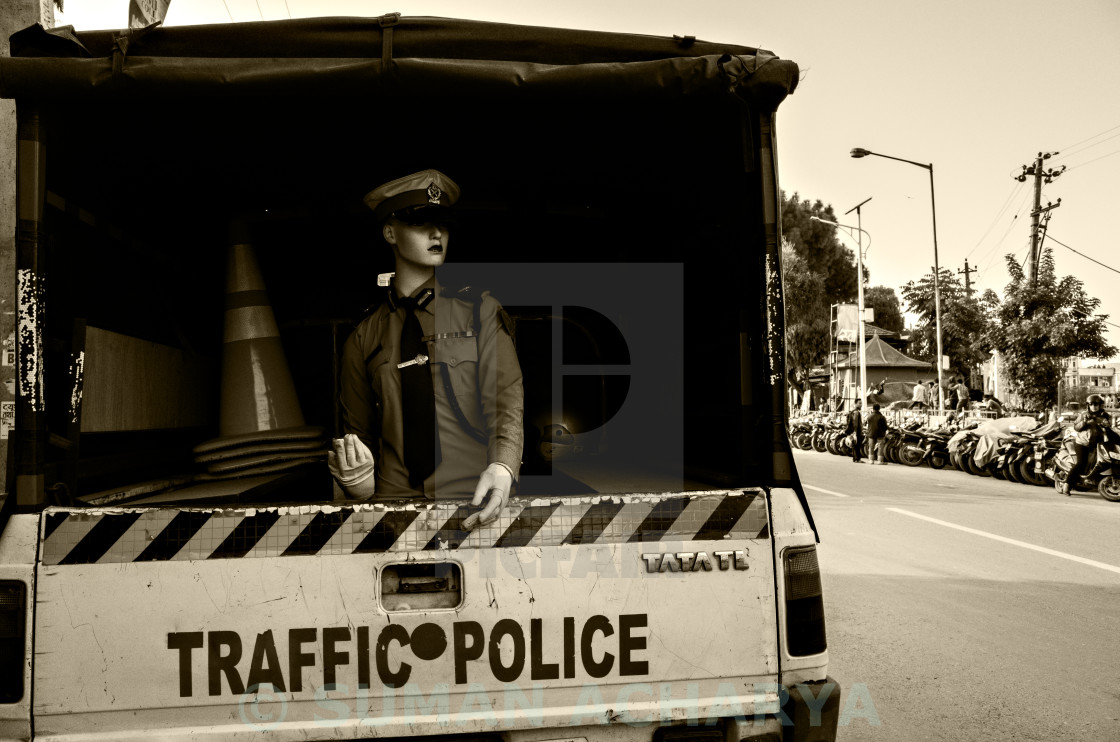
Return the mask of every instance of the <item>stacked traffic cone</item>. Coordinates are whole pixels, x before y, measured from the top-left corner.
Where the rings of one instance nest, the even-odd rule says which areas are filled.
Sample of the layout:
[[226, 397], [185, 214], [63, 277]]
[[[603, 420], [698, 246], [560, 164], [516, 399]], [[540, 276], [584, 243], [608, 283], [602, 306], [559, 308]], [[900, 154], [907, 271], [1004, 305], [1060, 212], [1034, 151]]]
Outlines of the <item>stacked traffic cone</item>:
[[206, 468], [205, 478], [234, 478], [277, 472], [324, 460], [326, 441], [323, 428], [306, 426], [283, 350], [276, 321], [267, 297], [263, 280], [244, 223], [236, 222], [231, 229], [228, 263], [219, 429], [220, 437], [194, 447], [195, 461]]

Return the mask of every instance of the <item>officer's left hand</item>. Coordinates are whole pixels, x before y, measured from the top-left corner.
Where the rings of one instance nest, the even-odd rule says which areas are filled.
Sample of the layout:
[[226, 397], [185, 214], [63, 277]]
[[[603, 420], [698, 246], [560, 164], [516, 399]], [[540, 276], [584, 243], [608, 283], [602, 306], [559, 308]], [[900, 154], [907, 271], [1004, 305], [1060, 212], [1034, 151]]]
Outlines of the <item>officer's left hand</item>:
[[463, 522], [462, 527], [469, 532], [480, 525], [485, 525], [496, 519], [501, 509], [507, 503], [512, 483], [512, 476], [509, 470], [501, 464], [492, 463], [482, 472], [471, 505], [482, 505], [485, 497], [486, 503], [482, 510], [467, 517]]

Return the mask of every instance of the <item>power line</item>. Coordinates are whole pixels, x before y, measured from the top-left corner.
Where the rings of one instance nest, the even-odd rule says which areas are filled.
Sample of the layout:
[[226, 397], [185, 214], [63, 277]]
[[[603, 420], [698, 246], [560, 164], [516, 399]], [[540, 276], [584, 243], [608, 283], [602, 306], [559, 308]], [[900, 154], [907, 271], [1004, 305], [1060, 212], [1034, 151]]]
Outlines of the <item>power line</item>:
[[285, 8], [289, 19], [291, 19], [292, 18], [289, 6], [288, 4], [288, 0], [284, 0]]
[[1005, 241], [1017, 224], [1017, 220], [1023, 213], [1029, 204], [1031, 194], [1029, 190], [1022, 193], [1021, 201], [1007, 228], [1004, 233], [997, 242], [993, 245], [979, 258], [978, 262], [985, 261], [980, 273], [977, 278], [979, 281], [993, 265], [998, 250]]
[[1080, 153], [1116, 138], [1120, 137], [1120, 133], [1118, 133], [1079, 148], [1075, 147], [1072, 151], [1062, 150], [1060, 155], [1055, 157], [1056, 160], [1067, 158]]
[[230, 19], [231, 23], [235, 22], [228, 4], [227, 0], [222, 0], [224, 6]]
[[262, 21], [265, 20], [265, 19], [262, 12], [259, 0], [255, 0], [257, 8], [258, 8], [258, 13], [260, 16]]
[[1049, 184], [1062, 175], [1068, 168], [1064, 165], [1057, 170], [1052, 167], [1044, 169], [1045, 161], [1057, 154], [1057, 152], [1039, 152], [1031, 164], [1022, 166], [1022, 173], [1015, 178], [1020, 182], [1025, 182], [1028, 176], [1033, 177], [1034, 185], [1034, 207], [1031, 213], [1031, 252], [1030, 269], [1028, 273], [1030, 285], [1036, 285], [1041, 247], [1043, 238], [1040, 234], [1040, 218], [1045, 214], [1048, 220], [1050, 210], [1060, 207], [1061, 199], [1055, 204], [1048, 203], [1045, 208], [1041, 206], [1041, 199], [1043, 182]]
[[1092, 140], [1120, 128], [1120, 124], [1119, 124], [1106, 130], [1082, 140], [1073, 144], [1057, 148], [1063, 152], [1066, 150], [1074, 148], [1081, 144]]
[[1024, 183], [1018, 182], [1013, 185], [1011, 190], [990, 224], [986, 230], [974, 246], [965, 257], [967, 259], [980, 246], [990, 233], [1012, 202], [1017, 192], [1025, 188]]
[[1099, 160], [1107, 158], [1120, 153], [1120, 149], [1093, 159], [1088, 161], [1076, 164], [1070, 167], [1065, 168], [1068, 171], [1077, 169], [1083, 166]]
[[1120, 274], [1120, 270], [1114, 268], [1080, 252], [1045, 233], [1044, 237], [1062, 246], [1080, 256], [1114, 272]]
[[[993, 253], [986, 264], [981, 268], [977, 274], [977, 284], [985, 279], [990, 271], [998, 265], [1006, 264], [1006, 259], [1008, 255], [1017, 255], [1021, 251], [1017, 250], [1012, 253], [1004, 254], [1002, 263], [996, 263], [996, 255]], [[1027, 244], [1021, 249], [1025, 256], [1029, 256], [1029, 244]], [[1022, 262], [1017, 259], [1016, 262]]]

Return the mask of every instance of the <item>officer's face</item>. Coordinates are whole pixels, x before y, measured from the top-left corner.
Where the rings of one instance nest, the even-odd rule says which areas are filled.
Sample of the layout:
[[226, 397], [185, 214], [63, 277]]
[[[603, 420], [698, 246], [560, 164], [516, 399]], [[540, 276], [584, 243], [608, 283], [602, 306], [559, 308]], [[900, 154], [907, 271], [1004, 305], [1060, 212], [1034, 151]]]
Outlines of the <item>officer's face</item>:
[[396, 258], [417, 267], [430, 268], [441, 266], [446, 259], [449, 236], [448, 227], [431, 224], [415, 225], [406, 223], [396, 219], [390, 219], [383, 230], [386, 241], [392, 245]]

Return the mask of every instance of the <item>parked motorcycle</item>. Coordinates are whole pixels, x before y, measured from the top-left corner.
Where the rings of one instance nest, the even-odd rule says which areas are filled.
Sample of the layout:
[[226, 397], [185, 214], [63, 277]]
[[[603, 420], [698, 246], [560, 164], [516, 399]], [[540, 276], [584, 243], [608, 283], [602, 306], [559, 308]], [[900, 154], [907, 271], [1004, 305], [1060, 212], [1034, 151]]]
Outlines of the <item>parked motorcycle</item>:
[[944, 469], [950, 462], [950, 455], [948, 449], [948, 444], [951, 434], [937, 430], [920, 429], [916, 430], [906, 430], [902, 432], [905, 442], [898, 452], [901, 463], [911, 466], [917, 466], [924, 462], [934, 469]]
[[802, 450], [810, 450], [812, 446], [813, 423], [807, 419], [801, 419], [791, 423], [790, 432], [790, 438], [793, 445]]
[[1018, 483], [1031, 484], [1036, 484], [1034, 470], [1034, 448], [1035, 438], [1028, 434], [1014, 434], [1000, 439], [996, 457], [992, 465], [996, 475]]
[[901, 425], [889, 425], [885, 439], [884, 454], [887, 460], [892, 463], [916, 466], [922, 462], [921, 457], [917, 457], [917, 463], [910, 463], [914, 456], [908, 452], [909, 445], [915, 440], [914, 436], [921, 426], [921, 421], [916, 419], [905, 422]]
[[975, 450], [978, 442], [978, 436], [974, 433], [970, 432], [959, 441], [955, 456], [955, 464], [959, 470], [978, 476], [988, 477], [992, 473], [986, 466], [982, 467], [977, 464], [974, 459]]
[[903, 428], [899, 432], [901, 443], [898, 452], [899, 463], [913, 467], [919, 466], [927, 457], [927, 443], [929, 439], [921, 430], [912, 430]]
[[1053, 458], [1061, 447], [1062, 427], [1055, 422], [1043, 426], [1033, 431], [1019, 434], [1024, 441], [1025, 450], [1020, 453], [1018, 473], [1021, 481], [1037, 486], [1050, 486], [1051, 482], [1045, 473], [1050, 466]]

